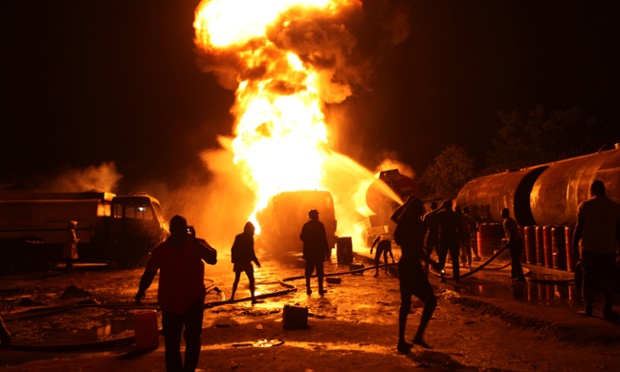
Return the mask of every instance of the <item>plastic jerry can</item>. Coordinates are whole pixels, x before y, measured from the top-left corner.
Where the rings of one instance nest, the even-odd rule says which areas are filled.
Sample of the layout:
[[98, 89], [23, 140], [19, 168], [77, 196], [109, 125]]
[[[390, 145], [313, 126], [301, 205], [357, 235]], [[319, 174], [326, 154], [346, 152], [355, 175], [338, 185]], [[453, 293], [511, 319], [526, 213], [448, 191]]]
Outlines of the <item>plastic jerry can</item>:
[[159, 332], [157, 320], [157, 313], [154, 309], [150, 311], [140, 311], [134, 314], [135, 336], [135, 345], [136, 349], [145, 350], [155, 349], [159, 347]]

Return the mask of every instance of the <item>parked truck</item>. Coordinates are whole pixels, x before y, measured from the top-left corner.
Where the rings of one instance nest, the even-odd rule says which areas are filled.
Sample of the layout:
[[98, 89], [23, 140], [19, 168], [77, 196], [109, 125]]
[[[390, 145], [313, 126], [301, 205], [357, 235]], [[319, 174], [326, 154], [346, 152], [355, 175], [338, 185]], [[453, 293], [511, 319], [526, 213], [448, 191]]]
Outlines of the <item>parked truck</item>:
[[266, 250], [268, 254], [276, 256], [283, 256], [291, 252], [301, 253], [302, 243], [300, 239], [301, 228], [308, 219], [308, 211], [315, 208], [319, 213], [319, 218], [323, 223], [326, 230], [329, 246], [333, 248], [337, 240], [336, 232], [337, 228], [337, 223], [332, 195], [329, 191], [301, 190], [283, 192], [272, 197], [269, 201], [267, 207], [257, 213], [257, 219], [261, 229], [257, 240], [260, 247]]
[[168, 227], [163, 217], [159, 202], [154, 198], [145, 194], [129, 195], [117, 195], [107, 192], [43, 193], [17, 190], [0, 191], [0, 274], [4, 273], [44, 268], [61, 261], [68, 221], [77, 221], [78, 252], [79, 258], [76, 262], [94, 262], [107, 263], [123, 268], [135, 267], [145, 261], [151, 248], [168, 236]]

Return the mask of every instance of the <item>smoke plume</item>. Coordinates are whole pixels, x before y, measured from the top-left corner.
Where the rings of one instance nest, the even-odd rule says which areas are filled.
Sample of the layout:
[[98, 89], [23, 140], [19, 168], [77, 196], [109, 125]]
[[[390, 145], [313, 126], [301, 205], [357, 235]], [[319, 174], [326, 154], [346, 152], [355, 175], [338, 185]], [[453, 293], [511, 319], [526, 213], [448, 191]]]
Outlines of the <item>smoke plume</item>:
[[44, 188], [56, 192], [73, 192], [98, 191], [115, 192], [122, 175], [117, 170], [114, 162], [104, 162], [97, 166], [91, 166], [80, 169], [69, 168], [61, 171], [49, 181], [43, 183]]

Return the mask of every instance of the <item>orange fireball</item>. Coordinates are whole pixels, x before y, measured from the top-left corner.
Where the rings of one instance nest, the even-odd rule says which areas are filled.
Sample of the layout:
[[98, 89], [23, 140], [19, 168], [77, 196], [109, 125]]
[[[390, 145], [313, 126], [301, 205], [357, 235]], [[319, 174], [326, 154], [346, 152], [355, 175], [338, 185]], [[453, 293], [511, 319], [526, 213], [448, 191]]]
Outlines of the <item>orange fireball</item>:
[[[352, 199], [375, 178], [369, 171], [349, 159], [330, 150], [330, 129], [325, 120], [325, 104], [341, 102], [352, 94], [351, 88], [341, 76], [357, 42], [344, 25], [344, 17], [361, 10], [361, 0], [203, 0], [196, 10], [194, 26], [195, 40], [204, 70], [214, 72], [224, 86], [235, 90], [236, 101], [231, 110], [235, 117], [234, 138], [232, 145], [235, 163], [242, 173], [244, 181], [256, 194], [258, 200], [255, 212], [266, 206], [269, 198], [281, 192], [300, 190], [329, 190], [335, 195], [335, 200]], [[339, 224], [339, 228], [347, 229], [347, 224]]]

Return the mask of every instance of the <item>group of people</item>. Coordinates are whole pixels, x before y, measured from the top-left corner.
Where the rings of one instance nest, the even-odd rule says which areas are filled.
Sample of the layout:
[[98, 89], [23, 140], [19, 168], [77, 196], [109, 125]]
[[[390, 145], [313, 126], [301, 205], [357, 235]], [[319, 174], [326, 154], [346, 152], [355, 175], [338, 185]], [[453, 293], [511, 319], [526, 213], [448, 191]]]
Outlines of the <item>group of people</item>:
[[[396, 243], [401, 246], [402, 256], [398, 263], [401, 299], [401, 305], [399, 313], [399, 333], [397, 349], [402, 352], [407, 352], [415, 344], [428, 348], [423, 336], [425, 330], [437, 305], [437, 301], [427, 277], [429, 265], [442, 274], [446, 256], [449, 251], [453, 262], [453, 274], [455, 281], [459, 281], [458, 246], [459, 228], [458, 213], [452, 210], [451, 202], [446, 202], [440, 207], [426, 214], [422, 200], [412, 197], [392, 214], [392, 220], [398, 224], [393, 234]], [[576, 224], [572, 242], [574, 254], [582, 271], [582, 297], [585, 304], [585, 316], [592, 316], [595, 289], [598, 285], [604, 293], [603, 317], [610, 320], [617, 318], [612, 309], [615, 268], [620, 246], [620, 204], [607, 197], [604, 182], [595, 179], [590, 188], [591, 198], [579, 204]], [[511, 278], [519, 282], [525, 282], [521, 261], [523, 242], [516, 220], [510, 216], [508, 207], [501, 210], [502, 224], [506, 241], [504, 248], [509, 249], [511, 261]], [[405, 335], [406, 320], [410, 309], [412, 294], [425, 303], [417, 331], [411, 343], [406, 342]], [[439, 263], [429, 257], [433, 248], [437, 249]], [[426, 262], [426, 270], [422, 267], [421, 262]]]
[[[447, 200], [439, 208], [436, 201], [431, 202], [431, 211], [424, 214], [423, 219], [428, 226], [428, 230], [425, 247], [426, 254], [430, 256], [434, 250], [436, 252], [442, 271], [445, 265], [449, 253], [453, 268], [453, 278], [457, 283], [460, 279], [460, 261], [464, 262], [471, 270], [473, 260], [479, 261], [480, 257], [471, 241], [475, 241], [475, 236], [477, 229], [477, 223], [470, 214], [467, 207], [462, 209], [458, 205], [453, 210], [452, 200]], [[442, 273], [441, 281], [445, 283], [445, 278]]]
[[[447, 201], [427, 214], [421, 199], [412, 197], [390, 216], [397, 226], [392, 235], [403, 252], [397, 264], [401, 299], [398, 321], [398, 351], [406, 353], [415, 345], [430, 349], [423, 336], [438, 302], [428, 278], [428, 266], [443, 274], [447, 253], [451, 255], [454, 281], [459, 281], [459, 265], [460, 247], [463, 237], [463, 219], [452, 208], [452, 201]], [[174, 216], [170, 222], [170, 237], [153, 250], [141, 279], [135, 299], [139, 304], [159, 270], [158, 302], [162, 310], [162, 322], [165, 345], [166, 367], [168, 371], [195, 371], [199, 359], [205, 293], [203, 261], [214, 264], [212, 248], [205, 242], [188, 233], [187, 221], [182, 216]], [[595, 180], [591, 188], [592, 198], [580, 204], [573, 243], [576, 258], [581, 258], [583, 271], [583, 291], [586, 315], [591, 316], [595, 285], [600, 284], [604, 292], [604, 317], [613, 317], [612, 300], [615, 262], [620, 239], [620, 205], [606, 197], [604, 183]], [[324, 226], [317, 210], [311, 209], [308, 214], [309, 219], [301, 229], [300, 238], [303, 243], [303, 257], [306, 261], [305, 274], [307, 295], [312, 294], [311, 277], [316, 272], [319, 294], [324, 295], [324, 263], [329, 257], [330, 250]], [[252, 303], [257, 302], [255, 295], [255, 282], [252, 262], [261, 267], [254, 251], [254, 227], [251, 222], [247, 222], [242, 233], [236, 236], [231, 251], [231, 255], [235, 276], [231, 299], [234, 300], [241, 273], [245, 272], [249, 280]], [[506, 239], [505, 247], [510, 250], [512, 265], [511, 276], [518, 281], [525, 281], [520, 261], [523, 244], [516, 221], [511, 217], [508, 208], [501, 211]], [[405, 333], [407, 319], [414, 294], [424, 303], [419, 325], [411, 343], [406, 341]], [[387, 264], [387, 254], [391, 252], [389, 235], [382, 235], [374, 241], [371, 248], [377, 247], [376, 264], [383, 254]], [[184, 364], [180, 352], [181, 333], [185, 337], [186, 347]], [[430, 256], [433, 248], [437, 250], [439, 261], [433, 260]]]
[[[164, 338], [166, 371], [194, 371], [198, 363], [201, 345], [201, 337], [206, 289], [204, 282], [204, 261], [213, 265], [217, 260], [215, 251], [205, 240], [196, 238], [195, 232], [183, 216], [176, 215], [170, 221], [170, 236], [152, 251], [140, 281], [135, 300], [139, 305], [155, 277], [159, 271], [158, 303], [162, 311], [162, 326]], [[318, 289], [321, 296], [326, 292], [323, 285], [324, 271], [323, 262], [329, 258], [330, 250], [324, 225], [319, 219], [319, 212], [313, 208], [308, 214], [309, 220], [302, 226], [300, 238], [303, 243], [303, 257], [306, 262], [305, 272], [307, 295], [312, 293], [310, 281], [315, 270], [318, 278]], [[257, 303], [255, 292], [254, 264], [261, 266], [254, 249], [254, 239], [255, 227], [251, 222], [247, 222], [242, 233], [236, 235], [231, 250], [231, 259], [235, 276], [230, 301], [234, 300], [241, 274], [245, 273], [248, 277], [252, 303]], [[185, 362], [181, 356], [180, 346], [182, 334], [185, 340]]]

